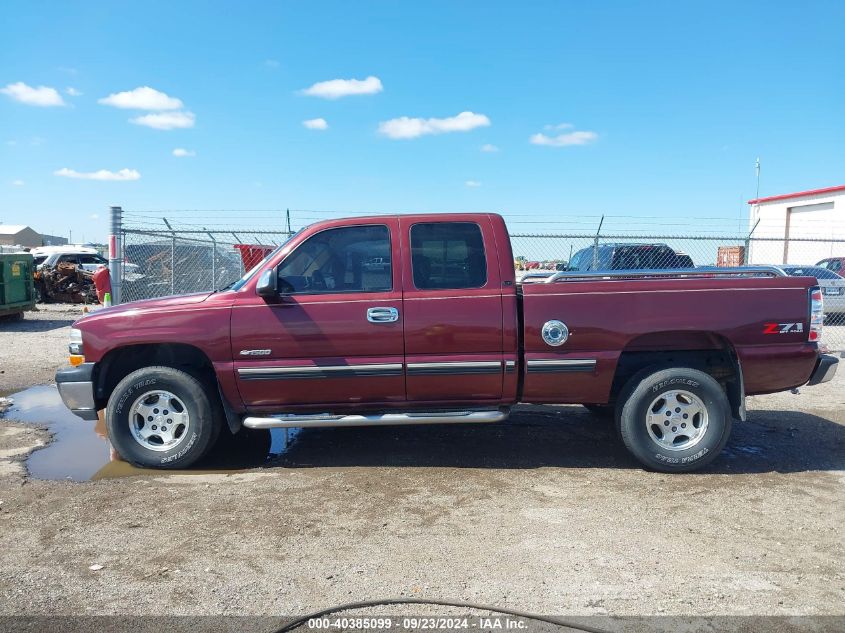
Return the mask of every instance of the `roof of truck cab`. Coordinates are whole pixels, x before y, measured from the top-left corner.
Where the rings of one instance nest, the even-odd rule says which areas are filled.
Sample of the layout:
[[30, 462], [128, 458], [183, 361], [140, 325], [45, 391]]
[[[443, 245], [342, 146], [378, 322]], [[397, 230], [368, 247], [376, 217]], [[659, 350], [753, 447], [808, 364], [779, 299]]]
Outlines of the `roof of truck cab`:
[[450, 212], [448, 213], [400, 213], [354, 216], [327, 219], [316, 222], [304, 228], [319, 227], [326, 225], [349, 225], [397, 219], [416, 221], [468, 221], [474, 218], [486, 217], [499, 219], [504, 224], [504, 219], [500, 214], [491, 212]]

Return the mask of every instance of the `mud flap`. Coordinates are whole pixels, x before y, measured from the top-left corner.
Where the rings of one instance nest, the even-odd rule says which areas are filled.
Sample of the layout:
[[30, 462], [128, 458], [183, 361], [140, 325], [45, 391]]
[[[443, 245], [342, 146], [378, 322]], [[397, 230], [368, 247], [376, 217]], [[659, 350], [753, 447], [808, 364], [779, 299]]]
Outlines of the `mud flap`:
[[735, 419], [745, 422], [747, 417], [746, 413], [745, 398], [744, 379], [740, 361], [736, 354], [732, 352], [731, 356], [734, 363], [735, 379], [728, 381], [725, 385], [728, 398], [730, 403], [732, 415]]
[[230, 432], [235, 436], [242, 427], [242, 422], [241, 417], [236, 414], [229, 404], [220, 387], [219, 382], [215, 381], [217, 385], [220, 400]]

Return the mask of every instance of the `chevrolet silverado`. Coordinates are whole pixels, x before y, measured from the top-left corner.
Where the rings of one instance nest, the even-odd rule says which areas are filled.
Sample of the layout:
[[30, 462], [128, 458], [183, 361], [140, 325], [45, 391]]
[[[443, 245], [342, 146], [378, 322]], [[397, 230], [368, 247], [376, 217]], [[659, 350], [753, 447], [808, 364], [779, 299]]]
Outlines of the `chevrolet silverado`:
[[516, 282], [511, 245], [503, 218], [494, 214], [439, 214], [365, 217], [320, 222], [300, 231], [226, 290], [128, 303], [99, 310], [78, 320], [71, 331], [70, 366], [57, 372], [58, 387], [65, 404], [83, 419], [94, 419], [103, 408], [110, 440], [123, 459], [143, 467], [185, 468], [203, 457], [223, 431], [231, 435], [242, 429], [447, 423], [493, 423], [505, 419], [515, 403], [582, 404], [595, 411], [612, 412], [623, 444], [647, 468], [670, 472], [690, 471], [711, 462], [726, 444], [734, 419], [745, 419], [745, 395], [769, 393], [831, 380], [838, 360], [819, 351], [824, 300], [814, 277], [786, 277], [780, 269], [764, 267], [671, 269], [597, 272], [560, 272]]

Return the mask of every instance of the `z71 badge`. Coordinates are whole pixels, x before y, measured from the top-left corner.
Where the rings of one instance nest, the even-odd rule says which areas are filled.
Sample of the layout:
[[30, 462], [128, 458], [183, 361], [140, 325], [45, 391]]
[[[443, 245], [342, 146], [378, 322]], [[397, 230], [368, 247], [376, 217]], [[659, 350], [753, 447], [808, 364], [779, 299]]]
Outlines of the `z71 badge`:
[[765, 323], [764, 326], [763, 334], [780, 334], [803, 333], [803, 323], [798, 322], [796, 323]]

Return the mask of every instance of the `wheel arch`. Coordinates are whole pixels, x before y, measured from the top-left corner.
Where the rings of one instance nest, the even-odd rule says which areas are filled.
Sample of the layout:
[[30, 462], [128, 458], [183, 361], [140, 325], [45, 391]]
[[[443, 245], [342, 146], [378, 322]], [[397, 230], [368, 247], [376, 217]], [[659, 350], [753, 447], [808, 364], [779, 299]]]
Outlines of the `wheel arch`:
[[146, 343], [123, 346], [110, 350], [97, 364], [94, 377], [95, 402], [97, 409], [105, 408], [114, 389], [123, 378], [133, 371], [152, 366], [166, 366], [181, 370], [194, 376], [216, 390], [216, 396], [222, 404], [230, 430], [234, 433], [240, 428], [240, 419], [233, 411], [223, 394], [212, 363], [207, 354], [201, 348], [185, 343]]
[[740, 359], [732, 343], [721, 334], [710, 331], [660, 331], [632, 338], [623, 349], [618, 360], [611, 389], [611, 403], [615, 400], [628, 381], [635, 375], [644, 369], [653, 367], [655, 371], [668, 367], [690, 367], [708, 373], [722, 385], [728, 397], [733, 417], [745, 421], [745, 393]]

